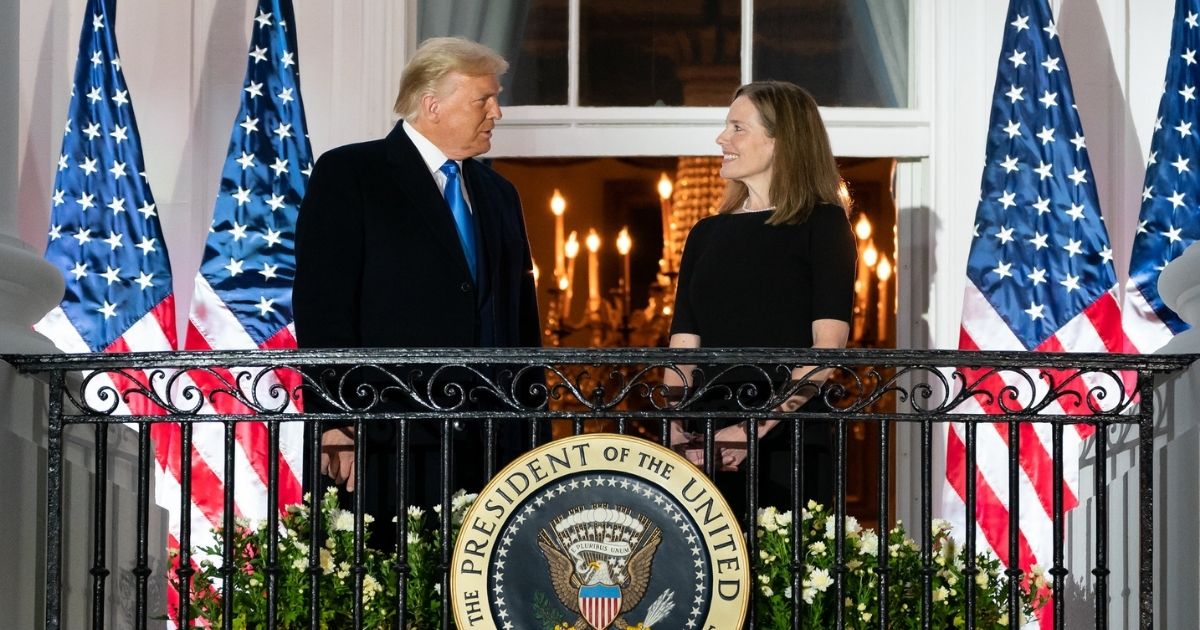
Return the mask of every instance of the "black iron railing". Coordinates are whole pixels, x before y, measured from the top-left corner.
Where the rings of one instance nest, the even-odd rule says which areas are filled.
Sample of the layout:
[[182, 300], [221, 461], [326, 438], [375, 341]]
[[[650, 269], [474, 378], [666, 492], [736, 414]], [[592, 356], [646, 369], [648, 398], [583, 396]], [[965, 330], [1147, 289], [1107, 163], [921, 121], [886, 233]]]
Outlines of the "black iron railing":
[[[144, 629], [160, 611], [148, 610], [147, 585], [163, 571], [149, 563], [147, 528], [153, 456], [149, 427], [165, 421], [180, 423], [181, 491], [189, 495], [192, 429], [196, 423], [220, 423], [226, 436], [224, 529], [233, 530], [234, 434], [239, 423], [265, 421], [269, 434], [267, 608], [274, 613], [277, 598], [278, 450], [282, 423], [305, 422], [307, 467], [317, 469], [321, 429], [344, 424], [361, 433], [369, 423], [396, 423], [395, 459], [407, 458], [409, 427], [429, 422], [441, 436], [442, 461], [451, 460], [454, 427], [482, 422], [485, 436], [482, 464], [489, 479], [497, 472], [496, 439], [498, 429], [518, 424], [529, 448], [544, 440], [548, 421], [566, 420], [571, 433], [584, 432], [588, 420], [607, 419], [613, 432], [648, 436], [666, 445], [672, 419], [698, 421], [707, 474], [713, 475], [716, 423], [728, 419], [782, 419], [795, 455], [791, 477], [792, 505], [801, 506], [805, 423], [822, 418], [833, 426], [834, 601], [843, 602], [847, 432], [852, 423], [864, 423], [878, 434], [878, 522], [884, 532], [896, 512], [888, 482], [900, 469], [919, 468], [919, 520], [923, 583], [921, 602], [912, 602], [923, 628], [932, 628], [934, 558], [930, 535], [934, 511], [936, 425], [953, 422], [964, 428], [967, 470], [975, 469], [977, 428], [986, 423], [1006, 423], [1009, 444], [1009, 619], [1019, 617], [1018, 520], [1018, 448], [1023, 424], [1045, 424], [1052, 433], [1054, 553], [1050, 572], [1057, 628], [1076, 627], [1080, 620], [1067, 620], [1062, 606], [1067, 569], [1063, 559], [1063, 429], [1074, 424], [1095, 428], [1095, 537], [1090, 556], [1096, 628], [1107, 627], [1109, 595], [1107, 453], [1107, 428], [1122, 424], [1138, 430], [1138, 513], [1140, 550], [1137, 586], [1141, 628], [1153, 628], [1154, 576], [1153, 396], [1155, 377], [1182, 370], [1197, 357], [1189, 355], [1046, 354], [937, 351], [572, 349], [520, 350], [471, 349], [467, 350], [362, 350], [3, 356], [23, 373], [43, 375], [49, 381], [46, 549], [46, 629], [63, 628], [63, 520], [64, 433], [92, 426], [95, 442], [91, 585], [92, 627], [102, 627], [111, 561], [106, 555], [106, 452], [109, 431], [120, 424], [139, 428], [135, 625]], [[179, 535], [180, 625], [189, 625], [190, 520], [183, 517]], [[909, 462], [893, 456], [894, 428], [905, 425], [918, 438], [919, 454]], [[309, 546], [310, 593], [318, 592], [320, 532], [314, 527]], [[356, 564], [363, 553], [364, 511], [360, 493], [355, 502]], [[975, 528], [966, 528], [966, 577], [977, 573]], [[316, 513], [326, 479], [307, 474], [311, 513]], [[801, 593], [804, 558], [799, 544], [793, 546], [793, 593]], [[975, 521], [976, 479], [965, 475], [966, 522]], [[751, 439], [747, 451], [749, 487], [757, 487], [759, 449]], [[397, 576], [398, 627], [406, 627], [405, 571]], [[880, 549], [877, 568], [879, 593], [886, 594], [889, 576], [888, 553]], [[893, 616], [883, 595], [869, 625], [887, 628]], [[206, 404], [222, 399], [236, 402], [241, 412], [214, 416]], [[398, 513], [405, 511], [406, 466], [397, 468]], [[356, 567], [355, 626], [361, 626], [362, 566]], [[448, 507], [454, 483], [443, 465], [440, 485], [443, 504]], [[966, 591], [965, 628], [975, 628], [973, 588]], [[318, 627], [321, 602], [315, 595], [309, 600], [310, 627]], [[780, 410], [797, 396], [820, 401], [792, 411]], [[231, 578], [233, 550], [227, 539], [222, 556]], [[226, 597], [223, 626], [232, 627], [232, 597]], [[745, 496], [746, 513], [754, 515], [758, 501], [752, 491]], [[289, 405], [303, 395], [306, 412], [289, 414]], [[396, 540], [405, 541], [405, 518], [396, 519]], [[838, 629], [848, 625], [840, 605], [833, 619]], [[443, 601], [441, 627], [450, 626], [449, 606]], [[443, 545], [443, 575], [449, 572], [449, 545]], [[450, 540], [449, 519], [442, 519], [442, 540]], [[793, 540], [801, 540], [800, 518], [794, 518]], [[757, 543], [751, 534], [745, 542], [753, 559]], [[354, 452], [361, 462], [365, 448], [359, 439]], [[747, 627], [758, 627], [752, 605]], [[440, 593], [450, 597], [445, 577]], [[399, 545], [401, 567], [406, 545]], [[791, 627], [803, 626], [796, 614]]]

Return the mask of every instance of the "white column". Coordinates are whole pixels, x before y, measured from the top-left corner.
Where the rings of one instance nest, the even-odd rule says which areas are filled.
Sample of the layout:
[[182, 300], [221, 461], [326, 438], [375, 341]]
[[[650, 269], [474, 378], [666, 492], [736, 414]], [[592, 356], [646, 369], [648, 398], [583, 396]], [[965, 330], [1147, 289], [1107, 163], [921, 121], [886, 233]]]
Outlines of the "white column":
[[[1200, 604], [1196, 596], [1196, 584], [1200, 584], [1200, 527], [1196, 516], [1200, 511], [1200, 413], [1200, 364], [1161, 380], [1154, 391], [1154, 491], [1153, 502], [1154, 534], [1154, 626], [1165, 628], [1200, 628]], [[1139, 560], [1144, 541], [1139, 540], [1139, 430], [1133, 425], [1112, 426], [1105, 437], [1108, 450], [1106, 477], [1102, 482], [1108, 493], [1109, 626], [1114, 627], [1137, 627], [1139, 606], [1137, 597]], [[1080, 462], [1080, 507], [1068, 514], [1067, 542], [1068, 588], [1068, 619], [1089, 619], [1095, 596], [1090, 573], [1095, 567], [1095, 445], [1091, 440]], [[1200, 246], [1193, 245], [1179, 258], [1169, 264], [1161, 275], [1158, 288], [1166, 304], [1193, 326], [1200, 325]], [[1200, 353], [1200, 330], [1194, 328], [1178, 335], [1155, 354]]]
[[[1156, 625], [1165, 628], [1200, 627], [1200, 604], [1195, 595], [1195, 585], [1200, 583], [1200, 523], [1196, 520], [1200, 511], [1200, 413], [1200, 364], [1194, 364], [1189, 370], [1156, 387], [1156, 422], [1155, 480], [1156, 558]], [[1159, 290], [1166, 304], [1194, 328], [1178, 335], [1157, 353], [1200, 353], [1200, 244], [1193, 244], [1178, 258], [1169, 264], [1160, 276]]]

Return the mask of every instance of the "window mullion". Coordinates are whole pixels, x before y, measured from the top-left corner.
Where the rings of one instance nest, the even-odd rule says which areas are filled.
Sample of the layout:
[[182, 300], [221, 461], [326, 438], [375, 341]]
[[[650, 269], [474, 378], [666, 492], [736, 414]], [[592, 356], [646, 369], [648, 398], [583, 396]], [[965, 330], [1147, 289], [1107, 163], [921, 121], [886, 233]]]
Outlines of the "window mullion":
[[754, 17], [754, 0], [742, 0], [741, 25], [741, 36], [740, 40], [741, 54], [740, 64], [741, 68], [741, 84], [749, 83], [752, 79], [753, 73], [753, 39]]
[[579, 68], [580, 60], [580, 6], [581, 0], [568, 0], [568, 82], [567, 107], [572, 108], [579, 107], [579, 100], [580, 72]]

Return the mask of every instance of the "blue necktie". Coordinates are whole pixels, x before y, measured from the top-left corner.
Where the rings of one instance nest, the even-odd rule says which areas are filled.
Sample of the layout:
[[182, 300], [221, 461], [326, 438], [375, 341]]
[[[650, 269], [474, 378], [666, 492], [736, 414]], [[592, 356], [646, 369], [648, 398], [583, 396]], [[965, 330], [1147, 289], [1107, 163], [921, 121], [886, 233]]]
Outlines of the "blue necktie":
[[447, 160], [440, 169], [447, 177], [444, 192], [445, 199], [449, 206], [456, 224], [459, 239], [473, 279], [477, 279], [476, 268], [477, 267], [475, 233], [470, 211], [464, 198], [459, 180], [459, 166], [454, 160]]

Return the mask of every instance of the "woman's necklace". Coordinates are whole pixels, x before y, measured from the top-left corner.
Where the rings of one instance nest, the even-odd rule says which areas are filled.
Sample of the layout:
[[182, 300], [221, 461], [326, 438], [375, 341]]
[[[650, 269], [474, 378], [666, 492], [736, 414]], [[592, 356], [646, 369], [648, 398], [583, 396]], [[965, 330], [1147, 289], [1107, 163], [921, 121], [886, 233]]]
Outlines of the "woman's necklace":
[[760, 212], [775, 210], [775, 206], [770, 206], [762, 208], [754, 209], [749, 208], [749, 200], [747, 199], [742, 205], [741, 212], [745, 213]]

